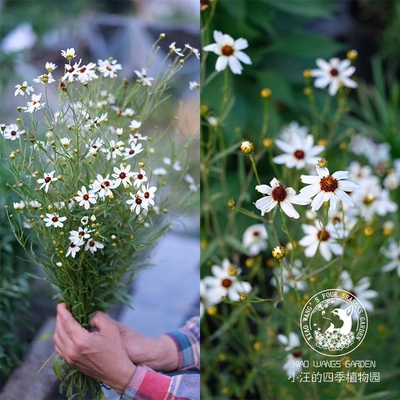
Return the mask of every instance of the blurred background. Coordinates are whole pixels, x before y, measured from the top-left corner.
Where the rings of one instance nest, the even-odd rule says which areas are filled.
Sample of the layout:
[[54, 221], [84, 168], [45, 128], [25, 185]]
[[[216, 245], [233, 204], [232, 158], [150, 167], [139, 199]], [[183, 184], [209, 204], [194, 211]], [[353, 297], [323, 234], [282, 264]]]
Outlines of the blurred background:
[[[148, 51], [162, 32], [167, 37], [160, 42], [161, 50], [148, 72], [149, 77], [158, 69], [172, 42], [182, 49], [186, 43], [199, 49], [199, 9], [197, 0], [80, 0], [62, 1], [32, 0], [0, 0], [0, 124], [15, 123], [17, 105], [21, 105], [21, 99], [14, 96], [15, 85], [26, 80], [33, 87], [41, 88], [31, 80], [45, 72], [45, 62], [54, 62], [58, 67], [53, 74], [56, 80], [61, 76], [65, 62], [60, 50], [73, 47], [84, 63], [114, 57], [123, 67], [119, 77], [134, 81], [136, 77], [134, 71], [145, 67]], [[0, 291], [0, 389], [0, 399], [59, 399], [57, 379], [50, 371], [42, 371], [41, 375], [36, 375], [36, 371], [53, 350], [51, 339], [39, 344], [37, 340], [42, 333], [53, 329], [55, 308], [54, 293], [50, 285], [31, 277], [39, 272], [24, 260], [26, 256], [14, 237], [7, 220], [4, 206], [13, 207], [13, 201], [19, 201], [7, 185], [13, 179], [0, 159], [0, 262], [1, 268]], [[112, 316], [151, 337], [181, 327], [189, 317], [199, 313], [199, 211], [197, 203], [158, 244], [154, 251], [153, 266], [142, 272], [128, 290], [133, 295], [132, 310], [118, 304], [111, 312]], [[170, 90], [178, 101], [162, 111], [157, 122], [160, 126], [169, 123], [172, 115], [182, 115], [180, 130], [185, 134], [196, 139], [190, 141], [191, 176], [198, 182], [199, 154], [198, 132], [199, 128], [199, 90], [189, 90], [189, 81], [199, 81], [199, 62], [195, 56], [189, 58], [175, 79], [174, 85]], [[27, 360], [22, 371], [17, 369], [22, 360]], [[143, 134], [152, 134], [143, 127]], [[107, 399], [116, 395], [108, 392]], [[12, 373], [14, 377], [5, 384]]]

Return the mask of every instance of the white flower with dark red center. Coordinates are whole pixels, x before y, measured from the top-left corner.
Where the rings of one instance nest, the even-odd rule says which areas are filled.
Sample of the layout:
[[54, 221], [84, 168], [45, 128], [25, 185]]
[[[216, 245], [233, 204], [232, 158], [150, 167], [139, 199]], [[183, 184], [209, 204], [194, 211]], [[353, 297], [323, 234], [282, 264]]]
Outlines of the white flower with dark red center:
[[[356, 285], [354, 284], [350, 274], [347, 270], [343, 270], [340, 275], [340, 279], [341, 281], [338, 288], [343, 289], [349, 292], [356, 297], [364, 307], [366, 311], [370, 312], [374, 310], [374, 306], [370, 300], [378, 296], [378, 292], [374, 290], [369, 289], [371, 283], [369, 277], [364, 277], [359, 280]], [[357, 312], [353, 312], [352, 315], [353, 319], [357, 319]], [[347, 303], [343, 303], [344, 308], [348, 307]]]
[[300, 246], [305, 247], [304, 253], [306, 257], [311, 258], [315, 255], [318, 249], [319, 252], [326, 261], [330, 261], [332, 257], [332, 254], [338, 256], [343, 254], [343, 246], [336, 240], [346, 238], [349, 232], [343, 228], [342, 224], [338, 223], [334, 224], [328, 223], [324, 228], [320, 220], [314, 221], [314, 226], [306, 224], [302, 224], [302, 229], [306, 235], [298, 242]]
[[66, 256], [67, 258], [70, 254], [72, 258], [75, 258], [77, 252], [80, 251], [80, 246], [76, 244], [73, 242], [71, 242], [69, 246], [67, 251]]
[[54, 214], [46, 213], [46, 217], [42, 220], [44, 221], [46, 226], [49, 227], [51, 226], [58, 227], [62, 228], [64, 226], [63, 222], [67, 220], [67, 217], [61, 217], [57, 214]]
[[285, 164], [289, 168], [301, 169], [311, 165], [315, 166], [321, 157], [316, 157], [326, 148], [321, 145], [314, 146], [314, 137], [310, 134], [303, 137], [298, 132], [293, 132], [288, 140], [276, 139], [275, 143], [278, 148], [287, 154], [278, 155], [271, 160], [277, 164]]
[[134, 179], [133, 186], [137, 188], [138, 188], [144, 183], [148, 181], [148, 177], [146, 176], [146, 172], [142, 169], [140, 169], [140, 171], [134, 173]]
[[126, 160], [134, 157], [138, 154], [143, 151], [142, 145], [143, 144], [139, 143], [138, 144], [132, 141], [129, 146], [124, 148], [123, 158]]
[[117, 77], [117, 71], [122, 69], [122, 66], [119, 64], [117, 64], [117, 60], [112, 60], [108, 59], [103, 61], [102, 60], [98, 60], [99, 71], [103, 74], [104, 77], [108, 77], [112, 78]]
[[70, 231], [70, 233], [69, 238], [71, 242], [79, 246], [80, 246], [84, 243], [84, 239], [89, 239], [90, 237], [90, 232], [92, 231], [88, 231], [88, 228], [85, 228], [79, 227], [79, 229]]
[[44, 177], [37, 180], [37, 183], [42, 185], [38, 188], [40, 189], [44, 188], [45, 192], [47, 193], [49, 189], [51, 182], [59, 180], [58, 179], [58, 177], [54, 177], [54, 175], [55, 171], [53, 171], [49, 173], [44, 173]]
[[143, 201], [143, 200], [138, 194], [130, 193], [131, 199], [129, 199], [125, 202], [129, 205], [130, 205], [130, 210], [138, 215], [139, 215], [142, 209], [146, 210], [148, 209], [147, 206], [148, 203]]
[[142, 199], [143, 203], [145, 203], [142, 207], [146, 208], [147, 210], [149, 206], [154, 206], [155, 202], [154, 203], [155, 193], [157, 189], [158, 188], [154, 186], [150, 187], [148, 186], [150, 185], [142, 185], [141, 189], [138, 191], [137, 195]]
[[7, 126], [6, 127], [3, 133], [3, 137], [6, 139], [13, 140], [19, 139], [23, 131], [19, 131], [18, 126], [15, 124], [11, 124]]
[[96, 141], [89, 145], [86, 146], [89, 148], [89, 153], [88, 151], [87, 156], [93, 155], [94, 156], [98, 154], [98, 151], [100, 147], [104, 144], [104, 141], [101, 139], [97, 138]]
[[89, 221], [89, 217], [87, 216], [85, 216], [81, 218], [81, 224], [83, 225], [87, 225]]
[[115, 142], [114, 140], [111, 140], [108, 145], [108, 147], [104, 147], [100, 150], [108, 155], [106, 157], [107, 160], [114, 159], [118, 156], [122, 156], [122, 153], [119, 147]]
[[259, 192], [266, 195], [254, 203], [256, 207], [260, 210], [262, 216], [266, 213], [271, 211], [278, 203], [283, 212], [290, 217], [297, 219], [299, 218], [299, 214], [295, 209], [292, 204], [306, 205], [310, 203], [310, 199], [306, 198], [303, 196], [297, 195], [294, 189], [290, 187], [286, 188], [282, 186], [280, 182], [275, 177], [270, 181], [271, 186], [264, 184], [255, 186], [255, 189]]
[[131, 183], [131, 178], [136, 175], [135, 174], [134, 172], [130, 172], [131, 165], [127, 165], [125, 166], [121, 163], [120, 168], [114, 167], [114, 174], [112, 174], [112, 177], [115, 178], [115, 187], [117, 187], [121, 184], [123, 184], [123, 186], [130, 185]]
[[285, 351], [291, 351], [293, 352], [287, 355], [286, 363], [284, 364], [283, 368], [286, 372], [287, 376], [292, 377], [296, 376], [297, 374], [301, 372], [302, 368], [301, 358], [302, 352], [300, 346], [300, 340], [298, 335], [294, 332], [290, 332], [288, 337], [282, 334], [277, 335], [278, 340], [285, 346]]
[[206, 276], [203, 280], [207, 288], [208, 300], [213, 304], [218, 304], [223, 298], [227, 297], [232, 301], [240, 301], [240, 293], [249, 293], [252, 289], [251, 284], [247, 282], [239, 280], [237, 276], [241, 274], [241, 269], [231, 265], [230, 261], [228, 259], [224, 259], [221, 266], [217, 265], [213, 265], [211, 268], [213, 276]]
[[242, 38], [235, 40], [229, 35], [218, 31], [214, 31], [213, 36], [216, 43], [211, 44], [203, 47], [203, 51], [209, 51], [213, 52], [219, 56], [215, 67], [216, 71], [223, 71], [228, 64], [233, 74], [241, 74], [243, 69], [243, 68], [240, 62], [250, 65], [251, 61], [250, 57], [240, 50], [246, 49], [248, 46], [247, 40]]
[[113, 180], [109, 179], [109, 174], [104, 178], [99, 174], [98, 174], [94, 183], [90, 185], [91, 188], [93, 192], [98, 194], [99, 197], [103, 200], [104, 200], [105, 196], [109, 196], [113, 194], [111, 190], [115, 188], [115, 183]]
[[140, 128], [141, 126], [141, 122], [134, 119], [132, 120], [131, 121], [129, 127], [131, 131], [134, 131]]
[[29, 95], [31, 93], [29, 92], [34, 92], [34, 91], [33, 87], [29, 86], [28, 87], [27, 81], [24, 81], [22, 85], [20, 84], [18, 84], [15, 86], [16, 90], [14, 94], [16, 96], [19, 94], [23, 96], [25, 94]]
[[23, 107], [24, 111], [29, 113], [33, 113], [33, 112], [38, 110], [44, 108], [44, 107], [46, 103], [42, 102], [41, 100], [41, 96], [42, 94], [41, 93], [37, 95], [33, 94], [31, 96], [31, 101], [29, 102], [27, 102], [27, 107]]
[[77, 68], [76, 75], [79, 81], [83, 83], [88, 82], [92, 80], [97, 77], [97, 76], [94, 69], [96, 68], [96, 64], [92, 62], [89, 63], [89, 64], [81, 66]]
[[103, 244], [100, 242], [96, 241], [93, 239], [89, 239], [86, 243], [85, 248], [86, 252], [88, 250], [92, 253], [96, 252], [98, 250], [96, 249], [100, 249], [104, 248], [104, 244]]
[[312, 77], [318, 78], [314, 82], [314, 86], [318, 88], [324, 88], [329, 85], [328, 91], [331, 96], [335, 95], [341, 85], [351, 88], [355, 88], [359, 85], [349, 77], [355, 73], [355, 67], [350, 65], [351, 63], [350, 59], [341, 60], [338, 58], [331, 58], [328, 62], [319, 58], [315, 61], [319, 68], [310, 71]]
[[96, 204], [97, 200], [97, 194], [93, 191], [91, 190], [88, 192], [85, 186], [82, 186], [81, 190], [78, 191], [76, 197], [75, 195], [75, 200], [77, 201], [79, 205], [84, 207], [86, 211], [87, 210], [89, 209], [91, 204]]
[[55, 82], [55, 81], [51, 73], [47, 73], [49, 74], [44, 74], [37, 77], [38, 78], [33, 79], [34, 82], [38, 83], [42, 83], [43, 85], [48, 84]]
[[312, 211], [318, 210], [324, 202], [330, 201], [330, 210], [335, 209], [338, 200], [349, 206], [353, 207], [354, 205], [351, 199], [347, 193], [352, 192], [360, 188], [360, 187], [351, 181], [345, 180], [349, 175], [349, 171], [338, 171], [330, 175], [329, 171], [326, 167], [324, 168], [317, 166], [316, 170], [318, 175], [317, 176], [305, 175], [301, 175], [301, 181], [309, 185], [301, 189], [299, 193], [305, 197], [310, 198], [314, 197], [311, 203]]
[[65, 73], [62, 77], [61, 79], [62, 81], [69, 80], [67, 81], [72, 82], [76, 79], [77, 75], [78, 72], [77, 72], [80, 67], [80, 64], [82, 60], [81, 60], [77, 63], [75, 62], [73, 66], [69, 64], [65, 64]]
[[133, 142], [136, 144], [139, 140], [146, 141], [148, 140], [148, 138], [147, 136], [143, 136], [141, 133], [137, 132], [133, 134], [130, 134], [129, 137], [128, 142], [129, 144]]
[[266, 250], [267, 246], [268, 232], [263, 224], [255, 224], [248, 227], [243, 234], [242, 241], [242, 245], [247, 249], [249, 256], [254, 256], [258, 255], [262, 251]]
[[397, 269], [397, 273], [400, 278], [400, 240], [398, 244], [392, 238], [390, 242], [388, 248], [385, 248], [381, 250], [382, 254], [386, 257], [391, 260], [391, 261], [384, 266], [383, 265], [382, 271], [385, 272], [391, 271], [395, 269]]
[[147, 76], [147, 72], [146, 68], [142, 68], [141, 71], [136, 70], [134, 71], [138, 77], [137, 81], [140, 83], [142, 83], [143, 86], [152, 86], [152, 82], [151, 81], [155, 79]]

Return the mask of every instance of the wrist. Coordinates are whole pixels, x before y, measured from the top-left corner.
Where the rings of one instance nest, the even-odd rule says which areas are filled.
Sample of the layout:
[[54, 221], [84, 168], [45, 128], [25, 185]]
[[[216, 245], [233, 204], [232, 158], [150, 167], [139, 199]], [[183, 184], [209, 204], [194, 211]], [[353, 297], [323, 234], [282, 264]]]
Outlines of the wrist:
[[129, 385], [136, 371], [136, 367], [132, 362], [131, 364], [126, 366], [121, 372], [120, 379], [115, 384], [111, 385], [110, 385], [118, 394], [122, 395], [125, 391], [126, 389]]
[[157, 371], [170, 372], [178, 369], [179, 363], [179, 355], [177, 346], [175, 342], [169, 335], [164, 334], [154, 339], [155, 343], [155, 350], [154, 355], [153, 366], [148, 365], [153, 369]]

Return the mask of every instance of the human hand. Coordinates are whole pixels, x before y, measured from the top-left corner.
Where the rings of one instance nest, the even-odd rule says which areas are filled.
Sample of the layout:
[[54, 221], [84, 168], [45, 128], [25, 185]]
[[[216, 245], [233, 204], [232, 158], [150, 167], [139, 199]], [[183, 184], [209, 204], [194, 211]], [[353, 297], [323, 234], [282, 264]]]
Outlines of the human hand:
[[129, 357], [132, 362], [137, 365], [145, 365], [156, 371], [169, 372], [177, 369], [179, 364], [179, 356], [177, 347], [173, 339], [167, 335], [162, 335], [156, 338], [150, 338], [121, 323], [116, 322], [120, 333], [122, 342]]
[[68, 310], [65, 303], [60, 303], [57, 307], [56, 329], [53, 338], [55, 345], [55, 349], [60, 356], [70, 365], [78, 369], [82, 372], [106, 384], [111, 387], [120, 394], [123, 394], [131, 379], [137, 367], [131, 361], [126, 351], [122, 341], [119, 329], [116, 322], [106, 314], [102, 312], [98, 312], [89, 320], [89, 326], [94, 330], [89, 332], [79, 324]]

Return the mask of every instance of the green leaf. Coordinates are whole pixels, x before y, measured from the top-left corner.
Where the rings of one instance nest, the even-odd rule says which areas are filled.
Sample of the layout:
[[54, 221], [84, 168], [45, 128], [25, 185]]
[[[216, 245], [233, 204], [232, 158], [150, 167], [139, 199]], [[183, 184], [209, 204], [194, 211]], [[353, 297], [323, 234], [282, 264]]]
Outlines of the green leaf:
[[331, 14], [335, 7], [335, 2], [327, 0], [321, 1], [313, 0], [315, 1], [303, 0], [265, 0], [269, 5], [275, 8], [285, 12], [300, 16], [312, 18], [323, 17], [327, 17], [331, 16]]
[[229, 235], [228, 235], [224, 237], [226, 243], [236, 250], [240, 251], [242, 253], [247, 254], [247, 250], [241, 243], [238, 239], [233, 236]]
[[38, 343], [44, 342], [46, 340], [54, 334], [54, 331], [48, 331], [44, 333], [38, 338]]
[[292, 34], [285, 37], [273, 44], [267, 47], [266, 52], [269, 53], [283, 53], [302, 58], [308, 57], [317, 59], [318, 58], [323, 58], [325, 59], [330, 57], [344, 48], [344, 46], [328, 38], [314, 34], [298, 32], [299, 33]]

